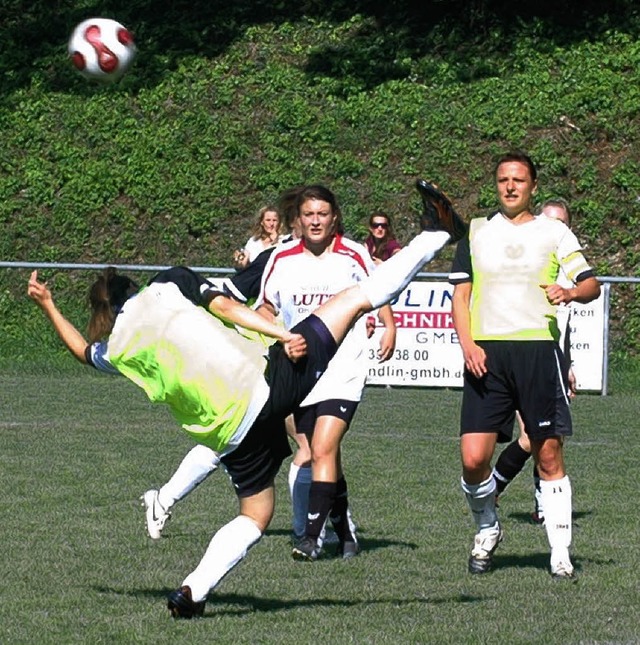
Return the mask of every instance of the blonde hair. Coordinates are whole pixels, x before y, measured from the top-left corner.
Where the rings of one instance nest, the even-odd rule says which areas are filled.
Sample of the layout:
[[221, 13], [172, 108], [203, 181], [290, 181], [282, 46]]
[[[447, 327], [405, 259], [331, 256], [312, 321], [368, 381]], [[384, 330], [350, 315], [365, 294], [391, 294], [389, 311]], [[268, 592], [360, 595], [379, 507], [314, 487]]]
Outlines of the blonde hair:
[[282, 216], [277, 206], [272, 205], [268, 205], [261, 208], [258, 213], [254, 224], [251, 231], [252, 235], [251, 236], [254, 240], [267, 239], [269, 237], [265, 232], [263, 226], [264, 216], [269, 212], [273, 212], [277, 214], [278, 218], [278, 226], [276, 230], [277, 237], [281, 234], [282, 228]]

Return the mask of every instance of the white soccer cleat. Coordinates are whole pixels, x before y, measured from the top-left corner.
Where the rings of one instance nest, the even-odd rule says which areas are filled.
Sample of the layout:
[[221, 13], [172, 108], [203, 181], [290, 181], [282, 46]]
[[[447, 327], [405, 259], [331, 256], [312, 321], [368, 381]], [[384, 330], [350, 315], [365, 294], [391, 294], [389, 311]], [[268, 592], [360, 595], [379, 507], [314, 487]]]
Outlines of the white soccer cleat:
[[496, 549], [503, 538], [503, 532], [499, 524], [498, 522], [492, 527], [481, 531], [476, 534], [474, 539], [474, 543], [468, 563], [468, 569], [470, 574], [482, 574], [491, 570], [492, 566], [493, 555]]
[[141, 498], [145, 509], [147, 531], [150, 538], [154, 540], [160, 539], [162, 531], [167, 521], [170, 517], [171, 513], [165, 510], [158, 501], [158, 490], [154, 489], [150, 489], [145, 492]]
[[567, 549], [553, 549], [551, 556], [551, 574], [554, 579], [574, 579], [575, 577], [574, 568], [571, 562]]

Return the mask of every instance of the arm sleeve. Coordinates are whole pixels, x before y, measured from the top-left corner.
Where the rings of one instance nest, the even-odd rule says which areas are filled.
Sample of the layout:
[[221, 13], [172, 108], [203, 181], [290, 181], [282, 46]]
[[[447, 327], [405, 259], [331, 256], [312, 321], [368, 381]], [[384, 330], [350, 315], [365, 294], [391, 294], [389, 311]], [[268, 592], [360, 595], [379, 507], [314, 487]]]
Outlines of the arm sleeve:
[[179, 288], [183, 296], [189, 300], [195, 305], [207, 307], [211, 299], [217, 294], [224, 293], [221, 289], [216, 287], [202, 276], [189, 268], [180, 266], [171, 268], [160, 272], [149, 281], [149, 284], [154, 283], [173, 283]]
[[558, 245], [557, 254], [558, 260], [562, 271], [568, 279], [574, 283], [578, 283], [590, 277], [594, 277], [594, 273], [584, 256], [580, 244], [575, 235], [571, 230], [567, 228]]
[[457, 245], [451, 271], [448, 277], [449, 283], [454, 285], [473, 281], [473, 275], [470, 248], [469, 232], [459, 241]]
[[280, 294], [278, 284], [277, 270], [275, 260], [278, 254], [271, 254], [267, 261], [262, 275], [259, 295], [255, 304], [256, 308], [263, 304], [267, 303], [275, 309], [276, 314], [280, 313], [281, 304]]
[[260, 253], [254, 261], [249, 264], [246, 268], [239, 271], [228, 280], [231, 284], [230, 293], [231, 295], [242, 302], [257, 299], [260, 293], [260, 286], [264, 270], [270, 257], [275, 249], [275, 246]]
[[102, 372], [113, 374], [119, 374], [118, 370], [112, 366], [107, 357], [108, 343], [105, 341], [101, 341], [87, 346], [85, 350], [85, 356], [87, 364]]

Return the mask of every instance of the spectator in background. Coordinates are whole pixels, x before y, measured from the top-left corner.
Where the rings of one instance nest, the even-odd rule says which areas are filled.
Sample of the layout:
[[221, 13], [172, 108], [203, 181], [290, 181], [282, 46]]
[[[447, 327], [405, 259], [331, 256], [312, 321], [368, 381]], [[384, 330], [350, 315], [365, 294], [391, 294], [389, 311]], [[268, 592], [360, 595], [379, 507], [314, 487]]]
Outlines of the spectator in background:
[[369, 219], [369, 234], [365, 241], [365, 246], [375, 263], [379, 264], [387, 260], [400, 250], [401, 246], [396, 239], [392, 226], [391, 219], [386, 213], [378, 211], [373, 213]]
[[257, 258], [260, 253], [276, 245], [283, 239], [281, 215], [277, 207], [272, 205], [268, 205], [260, 209], [253, 227], [251, 236], [243, 248], [235, 251], [233, 260], [236, 268], [241, 269], [247, 266]]

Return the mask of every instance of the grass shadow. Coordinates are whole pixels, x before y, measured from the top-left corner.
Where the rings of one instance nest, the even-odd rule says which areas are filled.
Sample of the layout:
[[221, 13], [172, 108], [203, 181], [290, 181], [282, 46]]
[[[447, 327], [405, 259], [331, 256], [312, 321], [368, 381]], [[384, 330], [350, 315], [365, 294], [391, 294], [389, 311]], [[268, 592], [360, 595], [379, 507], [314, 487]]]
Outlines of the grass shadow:
[[[301, 608], [320, 609], [340, 608], [379, 605], [388, 605], [392, 607], [418, 605], [472, 604], [487, 601], [488, 597], [463, 593], [437, 597], [416, 597], [406, 598], [392, 597], [357, 599], [321, 597], [310, 599], [293, 599], [262, 597], [249, 594], [232, 594], [210, 594], [205, 611], [204, 619], [220, 617], [224, 615], [237, 616], [259, 612], [268, 613], [296, 610]], [[104, 595], [133, 598], [142, 596], [154, 599], [165, 599], [174, 588], [127, 590], [104, 586], [97, 586], [95, 591]]]
[[[503, 516], [516, 521], [516, 522], [524, 524], [529, 524], [542, 527], [542, 525], [533, 520], [531, 513], [517, 512], [512, 512], [508, 513], [503, 513]], [[586, 517], [590, 517], [593, 513], [593, 511], [573, 511], [572, 518], [574, 524]]]

